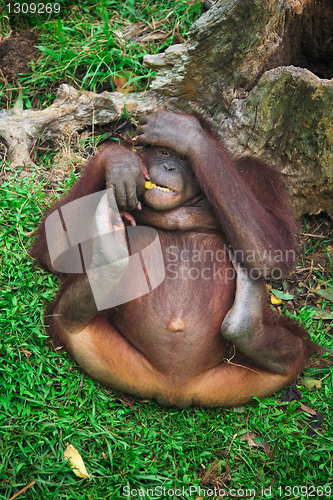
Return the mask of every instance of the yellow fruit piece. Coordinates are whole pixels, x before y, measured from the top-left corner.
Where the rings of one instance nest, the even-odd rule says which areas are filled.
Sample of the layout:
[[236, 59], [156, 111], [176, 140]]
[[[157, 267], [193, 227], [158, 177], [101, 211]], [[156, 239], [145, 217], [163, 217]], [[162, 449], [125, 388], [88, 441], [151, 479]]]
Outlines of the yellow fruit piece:
[[148, 190], [153, 188], [156, 187], [156, 184], [155, 184], [150, 181], [145, 181], [145, 188], [148, 189]]
[[79, 452], [72, 445], [67, 443], [67, 447], [64, 451], [64, 458], [65, 460], [69, 459], [69, 463], [71, 466], [74, 474], [79, 477], [82, 478], [88, 478], [90, 477], [87, 471], [82, 458]]
[[271, 295], [271, 303], [274, 305], [278, 305], [282, 304], [283, 300], [282, 302], [282, 299], [275, 297], [277, 296]]

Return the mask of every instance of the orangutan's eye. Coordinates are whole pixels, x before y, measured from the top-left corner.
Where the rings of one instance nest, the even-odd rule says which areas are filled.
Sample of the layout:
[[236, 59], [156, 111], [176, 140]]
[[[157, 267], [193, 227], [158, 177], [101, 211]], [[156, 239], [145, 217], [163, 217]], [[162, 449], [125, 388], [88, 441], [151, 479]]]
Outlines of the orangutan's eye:
[[168, 151], [164, 150], [162, 150], [161, 149], [160, 154], [167, 156], [169, 156], [169, 155]]

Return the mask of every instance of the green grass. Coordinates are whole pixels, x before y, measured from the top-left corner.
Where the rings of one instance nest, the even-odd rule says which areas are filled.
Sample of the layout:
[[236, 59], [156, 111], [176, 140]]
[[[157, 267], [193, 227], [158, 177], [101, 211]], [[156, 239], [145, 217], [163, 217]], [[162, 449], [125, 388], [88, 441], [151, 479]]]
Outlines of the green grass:
[[[8, 178], [0, 187], [0, 372], [0, 500], [7, 500], [25, 486], [35, 482], [19, 499], [43, 499], [70, 500], [126, 498], [124, 486], [137, 490], [129, 498], [154, 498], [151, 493], [143, 494], [143, 490], [158, 487], [167, 491], [158, 498], [196, 498], [196, 494], [185, 489], [191, 487], [235, 489], [235, 495], [223, 498], [252, 498], [249, 489], [255, 489], [258, 498], [262, 498], [261, 489], [271, 487], [272, 495], [265, 498], [325, 498], [329, 496], [309, 488], [327, 485], [333, 491], [332, 367], [308, 369], [308, 376], [322, 380], [322, 386], [311, 390], [301, 387], [304, 405], [322, 413], [325, 421], [312, 437], [307, 433], [311, 416], [302, 410], [300, 402], [280, 403], [277, 395], [235, 409], [207, 409], [191, 408], [183, 410], [161, 407], [153, 402], [127, 401], [84, 375], [68, 355], [53, 350], [43, 326], [44, 305], [54, 297], [57, 286], [56, 279], [33, 265], [29, 255], [33, 234], [47, 206], [44, 182], [37, 169], [34, 177], [21, 179], [7, 167]], [[80, 2], [81, 9], [68, 2], [61, 2], [62, 15], [50, 17], [18, 16], [3, 17], [0, 22], [6, 34], [13, 27], [35, 29], [39, 32], [41, 55], [31, 74], [20, 77], [26, 107], [31, 107], [34, 96], [38, 94], [38, 105], [49, 105], [60, 82], [94, 90], [116, 72], [129, 67], [144, 85], [149, 74], [142, 64], [142, 53], [156, 53], [186, 34], [189, 26], [202, 9], [200, 2], [170, 1], [86, 2]], [[317, 343], [333, 347], [332, 321], [313, 319], [314, 307], [305, 304], [289, 314], [299, 317]], [[149, 34], [155, 31], [154, 25], [170, 34], [164, 39], [144, 43], [126, 42], [122, 46], [116, 33], [129, 23], [141, 22]], [[68, 442], [81, 453], [91, 478], [82, 480], [75, 476], [62, 457]], [[332, 265], [327, 273], [313, 271], [308, 281], [311, 287], [333, 285]], [[16, 83], [1, 82], [0, 99], [4, 107], [17, 98]], [[329, 251], [332, 240], [313, 239], [305, 245], [303, 258], [318, 251]], [[52, 163], [52, 152], [37, 154], [38, 164], [46, 170]], [[323, 299], [318, 306], [333, 311], [332, 301]], [[55, 195], [60, 196], [74, 180], [72, 176]], [[186, 492], [172, 496], [170, 490], [184, 487]], [[249, 446], [251, 433], [257, 435], [254, 446]], [[249, 491], [237, 493], [239, 487]], [[0, 0], [0, 9], [7, 3]]]
[[[143, 55], [162, 51], [173, 43], [178, 43], [187, 37], [188, 28], [202, 11], [202, 3], [198, 0], [188, 3], [184, 0], [177, 0], [156, 2], [152, 0], [142, 1], [128, 0], [121, 2], [114, 0], [103, 0], [99, 2], [87, 0], [78, 4], [67, 0], [58, 2], [61, 8], [59, 14], [46, 15], [8, 14], [8, 2], [13, 7], [14, 3], [9, 0], [0, 0], [0, 9], [7, 13], [0, 23], [5, 34], [10, 32], [10, 28], [25, 29], [34, 29], [39, 38], [38, 47], [40, 54], [37, 62], [30, 63], [32, 73], [20, 76], [17, 80], [23, 93], [25, 108], [31, 108], [34, 102], [37, 107], [51, 104], [59, 84], [65, 82], [73, 86], [93, 91], [112, 90], [114, 77], [121, 75], [125, 70], [129, 78], [128, 84], [141, 90], [146, 88], [152, 73], [142, 65]], [[17, 99], [19, 90], [17, 83], [0, 81], [0, 104], [9, 107], [9, 91], [11, 104]], [[25, 0], [19, 0], [17, 4], [23, 4]]]
[[[32, 238], [31, 233], [36, 227], [45, 208], [43, 184], [27, 178], [19, 180], [16, 175], [1, 186], [1, 254], [2, 258], [1, 287], [1, 324], [0, 454], [3, 460], [0, 469], [0, 500], [6, 499], [32, 481], [37, 482], [25, 492], [25, 499], [85, 499], [124, 498], [125, 485], [133, 489], [199, 487], [212, 466], [217, 465], [211, 486], [254, 489], [258, 492], [272, 485], [272, 491], [292, 485], [331, 485], [333, 493], [332, 468], [333, 444], [332, 416], [333, 408], [332, 397], [333, 375], [329, 368], [314, 371], [311, 376], [319, 379], [326, 376], [320, 389], [302, 390], [305, 397], [302, 403], [324, 414], [325, 422], [312, 438], [307, 435], [310, 416], [300, 410], [300, 402], [279, 403], [274, 396], [245, 406], [240, 412], [229, 409], [205, 409], [193, 408], [182, 410], [161, 407], [153, 402], [134, 402], [133, 408], [124, 404], [120, 397], [85, 376], [67, 355], [55, 352], [47, 341], [43, 325], [43, 306], [54, 296], [55, 280], [47, 273], [33, 267], [28, 251]], [[91, 478], [83, 480], [76, 477], [64, 461], [63, 452], [68, 442], [80, 451]], [[248, 439], [242, 440], [247, 433], [256, 433], [261, 446], [249, 448]], [[318, 334], [318, 323], [308, 318], [305, 325]], [[305, 494], [293, 498], [308, 498]], [[196, 498], [192, 495], [177, 498]], [[149, 494], [143, 498], [154, 498]]]

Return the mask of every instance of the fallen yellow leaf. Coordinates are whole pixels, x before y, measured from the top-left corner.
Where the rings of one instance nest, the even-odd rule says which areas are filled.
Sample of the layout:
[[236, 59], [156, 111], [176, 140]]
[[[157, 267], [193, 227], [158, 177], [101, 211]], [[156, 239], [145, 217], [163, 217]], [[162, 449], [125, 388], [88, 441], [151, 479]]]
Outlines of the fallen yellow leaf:
[[273, 295], [272, 294], [270, 299], [272, 304], [274, 305], [278, 305], [282, 304], [282, 299], [279, 298]]
[[69, 463], [71, 466], [74, 474], [79, 477], [82, 478], [86, 478], [90, 477], [87, 471], [82, 458], [79, 452], [72, 445], [67, 443], [67, 447], [64, 451], [64, 458], [65, 460], [69, 459]]

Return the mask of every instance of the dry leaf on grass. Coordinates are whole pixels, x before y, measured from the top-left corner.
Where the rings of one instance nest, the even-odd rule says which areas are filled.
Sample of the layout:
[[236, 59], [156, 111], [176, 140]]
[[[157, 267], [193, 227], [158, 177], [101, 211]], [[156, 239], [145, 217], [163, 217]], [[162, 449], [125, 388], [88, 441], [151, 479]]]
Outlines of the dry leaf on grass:
[[301, 409], [302, 411], [311, 415], [316, 415], [316, 411], [311, 408], [308, 407], [302, 403], [301, 404]]
[[300, 384], [305, 386], [308, 390], [310, 390], [314, 387], [316, 387], [318, 389], [322, 387], [322, 385], [321, 380], [316, 379], [308, 377], [305, 377], [300, 380]]
[[87, 471], [82, 458], [79, 452], [72, 445], [67, 443], [67, 447], [64, 452], [64, 458], [65, 460], [69, 459], [69, 462], [68, 462], [71, 466], [74, 474], [79, 477], [82, 478], [89, 478], [90, 476]]
[[270, 450], [267, 441], [261, 436], [254, 433], [247, 432], [241, 436], [241, 440], [243, 441], [247, 441], [250, 449], [253, 447], [260, 447], [264, 449], [265, 453], [269, 456], [270, 456]]

